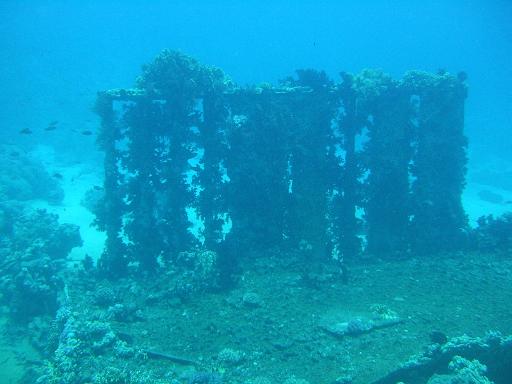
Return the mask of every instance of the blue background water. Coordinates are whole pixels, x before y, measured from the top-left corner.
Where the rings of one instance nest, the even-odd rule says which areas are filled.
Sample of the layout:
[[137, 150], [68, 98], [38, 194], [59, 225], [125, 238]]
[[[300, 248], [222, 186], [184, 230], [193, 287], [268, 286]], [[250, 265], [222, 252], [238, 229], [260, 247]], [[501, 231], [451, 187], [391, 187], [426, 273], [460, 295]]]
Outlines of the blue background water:
[[[409, 69], [465, 71], [469, 74], [470, 95], [467, 104], [467, 131], [470, 137], [473, 163], [487, 154], [506, 156], [512, 142], [510, 131], [512, 122], [512, 2], [490, 0], [456, 1], [249, 1], [1, 1], [0, 6], [0, 69], [1, 94], [0, 131], [10, 135], [24, 127], [36, 129], [57, 118], [67, 130], [93, 128], [96, 123], [90, 111], [97, 90], [132, 85], [142, 63], [150, 61], [163, 47], [180, 49], [207, 64], [219, 66], [239, 84], [278, 80], [299, 68], [311, 67], [325, 70], [334, 77], [340, 70], [356, 72], [367, 67], [381, 68], [397, 77]], [[46, 139], [36, 134], [30, 140], [38, 141]]]
[[[311, 67], [326, 70], [333, 78], [341, 71], [357, 72], [367, 67], [380, 68], [398, 78], [409, 69], [463, 71], [468, 73], [469, 95], [466, 112], [466, 127], [470, 142], [470, 171], [479, 168], [512, 172], [512, 0], [506, 0], [303, 1], [261, 0], [223, 1], [74, 1], [0, 0], [0, 144], [12, 143], [30, 150], [41, 144], [62, 154], [58, 162], [48, 156], [47, 171], [63, 174], [61, 184], [66, 193], [63, 204], [51, 207], [62, 222], [79, 224], [84, 246], [73, 250], [69, 259], [78, 260], [87, 254], [97, 259], [103, 250], [105, 236], [89, 226], [94, 216], [79, 204], [91, 185], [101, 185], [102, 167], [92, 160], [102, 160], [95, 150], [94, 136], [80, 135], [83, 129], [97, 130], [99, 122], [91, 109], [98, 90], [131, 86], [143, 63], [151, 61], [162, 48], [179, 49], [205, 63], [218, 66], [240, 84], [275, 81], [293, 73], [294, 69]], [[420, 314], [422, 318], [406, 326], [417, 328], [409, 333], [409, 345], [425, 344], [430, 318], [443, 319], [435, 326], [455, 336], [464, 333], [483, 334], [486, 329], [501, 329], [510, 334], [507, 318], [510, 299], [509, 264], [482, 261], [464, 268], [458, 263], [420, 269], [416, 264], [405, 271], [391, 268], [365, 275], [352, 295], [344, 288], [333, 292], [335, 308], [348, 309], [353, 302], [362, 308], [376, 302], [390, 300], [392, 308], [403, 314]], [[472, 220], [482, 214], [512, 209], [510, 205], [478, 205], [478, 193], [485, 185], [476, 187], [465, 203], [473, 208]], [[318, 305], [318, 292], [311, 294], [306, 288], [304, 303]], [[43, 129], [53, 120], [59, 120], [57, 131], [47, 132]], [[13, 373], [14, 368], [4, 365], [0, 379]], [[22, 128], [34, 130], [33, 135], [19, 135]], [[286, 311], [286, 318], [307, 318], [299, 312], [291, 317]], [[264, 294], [275, 288], [271, 283], [262, 290]], [[47, 202], [35, 202], [34, 207], [47, 207]], [[277, 310], [275, 324], [283, 324]], [[71, 162], [79, 157], [84, 161], [78, 165]], [[45, 156], [52, 150], [37, 150]], [[207, 305], [204, 313], [213, 314]], [[411, 278], [401, 278], [412, 271]]]

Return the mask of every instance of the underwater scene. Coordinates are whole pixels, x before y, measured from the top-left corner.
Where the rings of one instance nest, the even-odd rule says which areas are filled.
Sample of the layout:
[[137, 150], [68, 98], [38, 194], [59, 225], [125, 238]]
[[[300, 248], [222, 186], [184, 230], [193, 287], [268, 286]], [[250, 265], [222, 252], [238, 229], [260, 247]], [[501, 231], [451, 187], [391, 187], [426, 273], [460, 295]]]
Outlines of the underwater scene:
[[0, 384], [512, 384], [512, 3], [504, 0], [402, 1], [214, 1], [15, 0], [0, 2], [0, 84]]

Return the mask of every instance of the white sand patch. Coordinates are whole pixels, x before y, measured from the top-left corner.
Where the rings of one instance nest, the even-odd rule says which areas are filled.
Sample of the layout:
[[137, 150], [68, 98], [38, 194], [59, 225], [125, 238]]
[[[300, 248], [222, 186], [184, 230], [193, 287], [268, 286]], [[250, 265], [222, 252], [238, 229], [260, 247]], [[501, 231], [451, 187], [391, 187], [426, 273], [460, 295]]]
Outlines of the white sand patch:
[[[479, 217], [492, 214], [496, 217], [508, 212], [512, 212], [512, 204], [508, 203], [512, 200], [512, 191], [510, 191], [494, 187], [477, 183], [469, 183], [466, 188], [463, 195], [463, 204], [469, 219], [471, 226], [476, 226], [476, 222]], [[491, 202], [483, 199], [480, 195], [483, 190], [500, 196], [503, 198], [503, 202]]]
[[80, 204], [86, 192], [95, 185], [102, 185], [102, 170], [94, 169], [88, 164], [80, 163], [69, 165], [57, 164], [51, 150], [46, 148], [34, 154], [44, 163], [51, 174], [58, 173], [63, 176], [60, 180], [60, 184], [64, 191], [65, 195], [61, 204], [57, 205], [50, 205], [47, 201], [41, 200], [33, 201], [31, 205], [35, 208], [43, 208], [58, 215], [60, 223], [69, 223], [78, 225], [83, 242], [83, 246], [74, 248], [70, 253], [69, 258], [72, 260], [81, 260], [86, 254], [97, 260], [103, 251], [106, 237], [105, 233], [98, 231], [95, 227], [91, 226], [94, 220], [94, 215]]
[[469, 168], [467, 178], [467, 185], [463, 195], [463, 204], [472, 226], [476, 226], [476, 221], [479, 217], [491, 214], [496, 217], [508, 212], [512, 212], [512, 190], [507, 188], [510, 184], [508, 176], [512, 170], [512, 163], [509, 159], [495, 158], [491, 156], [487, 156], [485, 161], [480, 159], [476, 156], [470, 157]]

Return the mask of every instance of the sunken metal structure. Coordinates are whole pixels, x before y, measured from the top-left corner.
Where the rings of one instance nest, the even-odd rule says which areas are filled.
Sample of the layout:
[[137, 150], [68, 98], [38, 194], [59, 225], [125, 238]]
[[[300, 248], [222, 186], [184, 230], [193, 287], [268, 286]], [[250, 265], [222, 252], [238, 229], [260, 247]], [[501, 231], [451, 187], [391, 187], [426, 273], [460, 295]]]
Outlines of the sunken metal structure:
[[[464, 132], [465, 75], [411, 71], [398, 81], [379, 71], [366, 70], [356, 75], [342, 73], [338, 82], [330, 80], [323, 71], [303, 70], [273, 86], [236, 87], [219, 69], [206, 66], [181, 53], [165, 50], [144, 69], [134, 88], [99, 92], [96, 109], [103, 122], [99, 142], [105, 153], [105, 196], [98, 209], [96, 224], [107, 233], [107, 244], [99, 266], [110, 275], [120, 276], [126, 273], [131, 263], [146, 271], [154, 270], [161, 260], [171, 260], [180, 252], [198, 246], [218, 252], [224, 267], [229, 270], [239, 257], [272, 249], [299, 249], [306, 259], [319, 261], [355, 259], [363, 252], [385, 257], [397, 254], [445, 252], [463, 247], [467, 220], [460, 201], [465, 180], [467, 143]], [[192, 217], [200, 229], [194, 234], [190, 231]]]

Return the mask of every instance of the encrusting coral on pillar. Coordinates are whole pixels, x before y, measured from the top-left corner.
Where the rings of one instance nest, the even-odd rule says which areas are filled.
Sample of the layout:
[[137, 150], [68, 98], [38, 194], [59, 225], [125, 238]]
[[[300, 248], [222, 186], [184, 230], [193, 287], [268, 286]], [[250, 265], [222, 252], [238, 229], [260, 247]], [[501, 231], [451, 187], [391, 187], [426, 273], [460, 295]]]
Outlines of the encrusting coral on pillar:
[[409, 72], [399, 81], [380, 71], [366, 70], [357, 75], [342, 73], [339, 85], [330, 80], [324, 72], [309, 69], [297, 71], [297, 76], [284, 79], [278, 86], [268, 85], [238, 87], [218, 69], [206, 66], [179, 52], [165, 50], [151, 63], [144, 67], [134, 89], [105, 91], [98, 95], [97, 110], [102, 119], [102, 131], [99, 141], [105, 153], [105, 196], [95, 208], [98, 228], [107, 231], [107, 244], [99, 266], [109, 276], [123, 276], [131, 265], [140, 271], [155, 271], [160, 263], [173, 262], [181, 252], [200, 248], [217, 252], [219, 265], [232, 273], [241, 257], [271, 249], [302, 254], [303, 260], [329, 263], [331, 259], [344, 260], [353, 259], [362, 252], [383, 256], [444, 252], [463, 248], [467, 220], [462, 207], [461, 196], [465, 181], [466, 141], [463, 130], [466, 87], [463, 76]]

